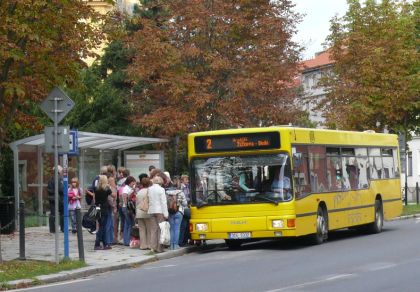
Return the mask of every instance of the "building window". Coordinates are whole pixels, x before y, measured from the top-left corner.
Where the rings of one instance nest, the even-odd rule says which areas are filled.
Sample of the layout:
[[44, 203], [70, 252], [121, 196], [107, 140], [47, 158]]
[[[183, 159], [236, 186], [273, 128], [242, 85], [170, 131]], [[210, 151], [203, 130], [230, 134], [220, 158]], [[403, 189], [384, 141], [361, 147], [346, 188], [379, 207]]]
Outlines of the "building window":
[[407, 176], [413, 176], [413, 165], [412, 156], [412, 152], [408, 152], [407, 155]]

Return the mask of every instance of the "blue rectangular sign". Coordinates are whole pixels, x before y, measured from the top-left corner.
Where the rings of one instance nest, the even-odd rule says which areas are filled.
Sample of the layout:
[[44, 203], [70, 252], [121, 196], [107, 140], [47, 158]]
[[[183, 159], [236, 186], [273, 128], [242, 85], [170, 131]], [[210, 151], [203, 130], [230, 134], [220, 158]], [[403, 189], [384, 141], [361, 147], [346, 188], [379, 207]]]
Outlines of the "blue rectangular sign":
[[69, 136], [70, 140], [69, 150], [68, 154], [71, 155], [77, 155], [79, 154], [78, 147], [78, 131], [76, 130], [70, 130]]

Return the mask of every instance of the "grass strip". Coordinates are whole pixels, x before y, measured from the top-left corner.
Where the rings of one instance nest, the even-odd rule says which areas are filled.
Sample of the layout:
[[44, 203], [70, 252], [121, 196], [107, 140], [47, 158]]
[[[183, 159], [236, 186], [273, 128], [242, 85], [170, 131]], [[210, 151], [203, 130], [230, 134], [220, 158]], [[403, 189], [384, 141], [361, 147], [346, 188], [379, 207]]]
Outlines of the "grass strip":
[[18, 260], [12, 260], [0, 264], [0, 283], [14, 280], [23, 279], [32, 279], [37, 276], [50, 274], [57, 273], [63, 271], [75, 269], [84, 267], [86, 264], [80, 261], [65, 260], [61, 261], [58, 265], [52, 262], [31, 260], [20, 261]]
[[410, 204], [406, 206], [404, 204], [403, 209], [402, 215], [404, 216], [405, 215], [420, 214], [420, 205], [414, 204]]

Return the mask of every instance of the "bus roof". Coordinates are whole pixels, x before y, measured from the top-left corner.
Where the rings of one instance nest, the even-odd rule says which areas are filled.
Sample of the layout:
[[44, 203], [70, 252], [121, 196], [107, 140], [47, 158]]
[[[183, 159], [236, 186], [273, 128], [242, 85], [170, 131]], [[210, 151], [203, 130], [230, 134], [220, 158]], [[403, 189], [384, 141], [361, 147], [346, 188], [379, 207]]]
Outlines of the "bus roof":
[[398, 137], [394, 134], [372, 133], [372, 131], [360, 132], [322, 129], [304, 128], [288, 126], [275, 126], [271, 127], [251, 128], [245, 128], [221, 130], [198, 132], [189, 134], [189, 144], [190, 148], [189, 153], [193, 155], [195, 151], [191, 151], [194, 146], [194, 137], [242, 134], [249, 133], [279, 132], [281, 137], [281, 142], [282, 148], [287, 147], [286, 145], [297, 144], [310, 144], [335, 145], [374, 146], [387, 146], [398, 147]]

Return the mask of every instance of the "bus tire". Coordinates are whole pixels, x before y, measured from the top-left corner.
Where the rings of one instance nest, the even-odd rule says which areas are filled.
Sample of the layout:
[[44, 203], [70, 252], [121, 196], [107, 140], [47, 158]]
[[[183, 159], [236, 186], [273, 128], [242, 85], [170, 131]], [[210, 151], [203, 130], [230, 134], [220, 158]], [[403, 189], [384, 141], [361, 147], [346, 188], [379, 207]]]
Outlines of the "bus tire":
[[319, 205], [317, 213], [316, 226], [316, 233], [310, 236], [310, 240], [311, 244], [317, 245], [322, 243], [327, 240], [328, 236], [328, 219], [326, 209]]
[[241, 246], [243, 242], [241, 241], [243, 240], [233, 240], [225, 239], [225, 242], [228, 247], [228, 248], [233, 250], [235, 249], [239, 249]]
[[375, 202], [375, 221], [367, 225], [367, 231], [372, 234], [376, 234], [381, 232], [382, 231], [384, 218], [383, 211], [383, 207], [382, 203], [380, 199], [376, 199]]

